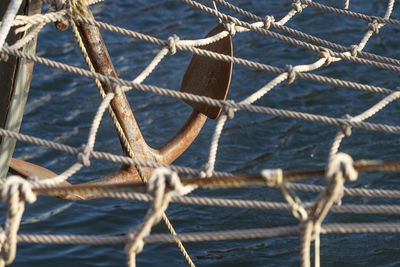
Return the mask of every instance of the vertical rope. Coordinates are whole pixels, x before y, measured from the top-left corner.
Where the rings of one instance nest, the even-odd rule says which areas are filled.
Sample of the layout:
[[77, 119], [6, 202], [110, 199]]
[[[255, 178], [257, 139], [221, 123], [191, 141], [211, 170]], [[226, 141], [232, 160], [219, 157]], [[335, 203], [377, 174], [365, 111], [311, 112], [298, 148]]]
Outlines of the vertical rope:
[[[195, 265], [190, 256], [187, 252], [183, 244], [180, 240], [177, 239], [176, 242], [178, 247], [181, 251], [184, 257], [187, 262], [191, 267], [195, 267]], [[175, 236], [177, 235], [176, 232], [173, 227], [165, 213], [165, 211], [162, 216], [163, 216], [162, 218], [171, 234]]]
[[300, 231], [301, 257], [301, 267], [309, 267], [311, 266], [310, 259], [310, 248], [311, 244], [312, 226], [312, 222], [309, 221], [301, 223]]

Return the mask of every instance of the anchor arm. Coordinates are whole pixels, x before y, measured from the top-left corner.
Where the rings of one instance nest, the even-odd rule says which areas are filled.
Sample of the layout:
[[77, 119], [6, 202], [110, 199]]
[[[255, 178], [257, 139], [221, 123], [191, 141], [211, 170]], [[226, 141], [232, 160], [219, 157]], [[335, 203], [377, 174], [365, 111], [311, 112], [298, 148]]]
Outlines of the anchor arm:
[[186, 150], [199, 134], [203, 126], [207, 119], [207, 116], [195, 110], [193, 111], [185, 123], [179, 131], [172, 138], [159, 148], [157, 152], [160, 154], [161, 158], [160, 162], [167, 164], [169, 164], [177, 158]]

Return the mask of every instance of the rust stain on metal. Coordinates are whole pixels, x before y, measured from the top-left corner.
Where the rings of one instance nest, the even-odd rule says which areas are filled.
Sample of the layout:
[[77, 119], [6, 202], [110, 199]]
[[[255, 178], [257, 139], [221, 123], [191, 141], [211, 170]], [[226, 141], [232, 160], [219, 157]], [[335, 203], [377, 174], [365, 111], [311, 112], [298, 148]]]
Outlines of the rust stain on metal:
[[63, 31], [67, 30], [69, 26], [69, 22], [66, 20], [64, 21], [59, 21], [54, 23], [56, 28], [61, 31]]

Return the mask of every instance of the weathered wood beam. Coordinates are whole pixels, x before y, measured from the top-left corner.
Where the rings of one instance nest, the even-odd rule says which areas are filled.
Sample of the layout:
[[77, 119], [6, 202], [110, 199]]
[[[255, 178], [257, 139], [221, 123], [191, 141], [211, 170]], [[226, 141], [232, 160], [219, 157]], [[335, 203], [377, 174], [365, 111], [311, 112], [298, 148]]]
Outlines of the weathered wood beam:
[[[26, 101], [28, 95], [33, 68], [33, 63], [25, 59], [18, 59], [10, 55], [7, 62], [0, 61], [0, 127], [15, 132], [19, 132]], [[6, 177], [9, 164], [15, 147], [16, 141], [10, 138], [0, 138], [0, 177]], [[18, 12], [19, 15], [32, 15], [40, 13], [42, 4], [41, 0], [24, 0]], [[23, 47], [24, 53], [34, 54], [36, 49], [36, 38]], [[21, 34], [16, 35], [12, 28], [6, 39], [7, 43], [11, 44], [24, 36]], [[0, 17], [3, 17], [11, 1], [9, 0], [0, 0]]]

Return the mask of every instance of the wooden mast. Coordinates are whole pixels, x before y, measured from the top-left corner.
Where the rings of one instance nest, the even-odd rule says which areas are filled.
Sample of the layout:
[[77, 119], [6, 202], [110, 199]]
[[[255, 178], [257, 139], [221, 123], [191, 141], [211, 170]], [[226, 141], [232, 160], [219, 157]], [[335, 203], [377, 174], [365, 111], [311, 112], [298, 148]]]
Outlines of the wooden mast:
[[[8, 62], [0, 61], [0, 127], [15, 132], [19, 132], [25, 105], [28, 95], [33, 68], [33, 62], [23, 59], [19, 59], [13, 56], [9, 56]], [[15, 148], [16, 140], [9, 138], [4, 138], [0, 137], [0, 177], [4, 178], [7, 174], [9, 163]], [[21, 5], [18, 12], [19, 15], [32, 15], [40, 13], [42, 4], [40, 0], [24, 0]], [[6, 42], [11, 45], [17, 40], [24, 36], [21, 34], [16, 35], [12, 27], [7, 37]], [[34, 54], [36, 49], [36, 38], [23, 47], [24, 53]], [[0, 16], [2, 19], [11, 1], [11, 0], [0, 0]]]

